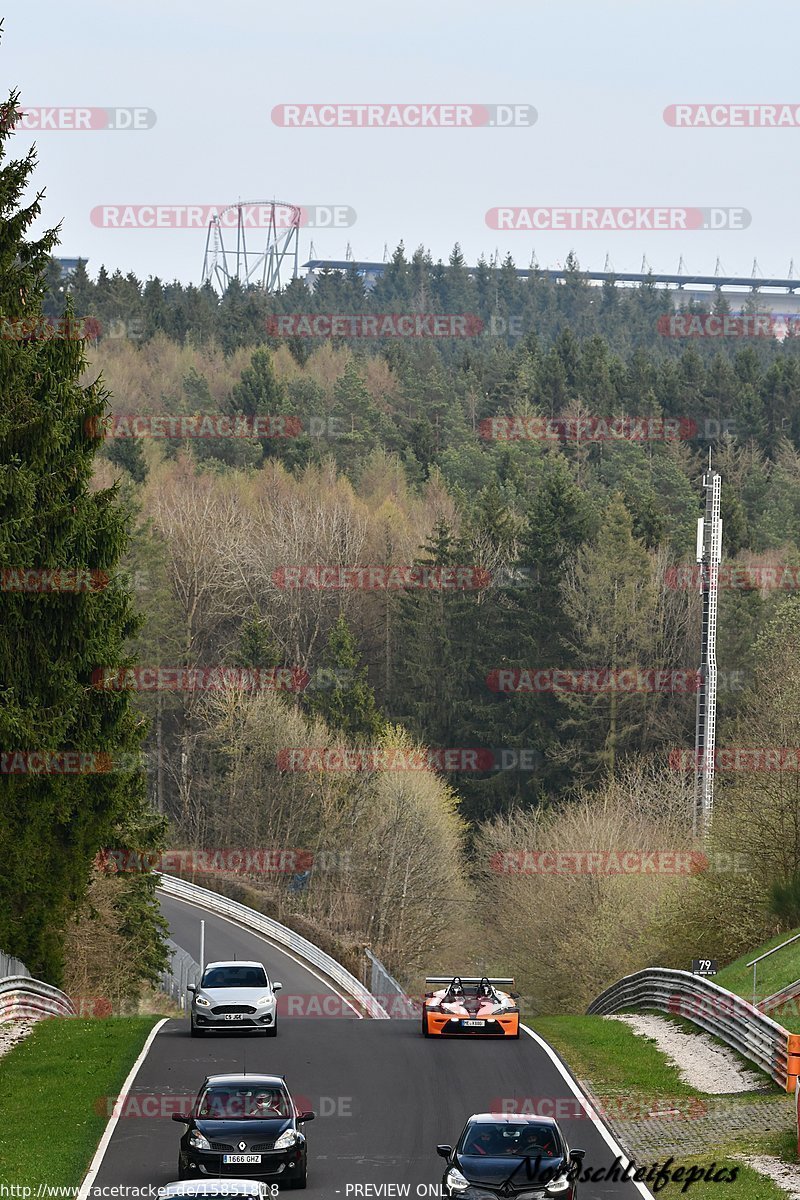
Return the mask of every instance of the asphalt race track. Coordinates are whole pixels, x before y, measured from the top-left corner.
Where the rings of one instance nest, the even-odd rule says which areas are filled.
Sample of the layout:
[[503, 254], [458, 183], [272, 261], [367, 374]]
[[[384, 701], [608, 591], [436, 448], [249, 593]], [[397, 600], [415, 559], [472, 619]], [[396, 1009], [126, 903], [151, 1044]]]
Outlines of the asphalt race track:
[[[279, 1000], [279, 1034], [274, 1040], [240, 1032], [190, 1039], [187, 1020], [169, 1020], [156, 1038], [130, 1092], [132, 1107], [149, 1098], [194, 1095], [206, 1074], [245, 1069], [284, 1074], [294, 1097], [320, 1115], [307, 1126], [309, 1173], [307, 1195], [326, 1198], [404, 1195], [397, 1185], [411, 1185], [408, 1195], [436, 1195], [444, 1164], [434, 1151], [437, 1143], [454, 1143], [469, 1113], [497, 1109], [501, 1098], [572, 1098], [570, 1087], [539, 1043], [523, 1032], [518, 1041], [423, 1040], [417, 1020], [371, 1020], [350, 1016], [316, 1016], [328, 1004], [340, 1013], [348, 1010], [315, 975], [254, 934], [181, 901], [162, 897], [162, 909], [171, 926], [171, 936], [195, 957], [199, 957], [199, 920], [206, 921], [206, 961], [236, 957], [263, 960], [272, 978], [285, 984]], [[184, 1127], [162, 1113], [164, 1105], [157, 1105], [157, 1116], [123, 1115], [118, 1122], [93, 1185], [154, 1185], [175, 1181], [178, 1143]], [[616, 1155], [590, 1119], [573, 1116], [560, 1121], [572, 1147], [586, 1149], [585, 1167], [610, 1167]], [[629, 1200], [651, 1193], [632, 1182], [581, 1183], [578, 1200], [612, 1197]], [[289, 1017], [286, 1010], [301, 1006], [310, 1015]], [[382, 1183], [395, 1185], [391, 1190], [375, 1188]]]

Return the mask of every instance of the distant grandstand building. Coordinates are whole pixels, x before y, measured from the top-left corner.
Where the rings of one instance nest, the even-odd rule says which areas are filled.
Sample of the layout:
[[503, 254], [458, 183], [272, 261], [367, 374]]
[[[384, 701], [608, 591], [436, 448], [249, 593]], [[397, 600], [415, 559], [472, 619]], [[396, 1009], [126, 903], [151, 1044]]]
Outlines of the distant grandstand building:
[[[638, 287], [645, 283], [672, 291], [676, 308], [690, 303], [711, 305], [719, 294], [723, 295], [733, 310], [758, 298], [759, 308], [766, 312], [789, 314], [800, 313], [800, 279], [794, 279], [791, 269], [788, 277], [775, 279], [750, 276], [702, 275], [617, 271], [579, 271], [579, 275], [588, 282], [599, 286], [608, 283], [623, 287]], [[328, 260], [312, 259], [304, 264], [307, 285], [313, 289], [315, 279], [324, 272], [355, 270], [369, 291], [386, 271], [388, 264], [384, 262], [361, 262], [349, 260]], [[535, 276], [563, 284], [569, 273], [565, 268], [515, 268], [519, 278]], [[467, 267], [468, 274], [475, 273], [476, 267]]]

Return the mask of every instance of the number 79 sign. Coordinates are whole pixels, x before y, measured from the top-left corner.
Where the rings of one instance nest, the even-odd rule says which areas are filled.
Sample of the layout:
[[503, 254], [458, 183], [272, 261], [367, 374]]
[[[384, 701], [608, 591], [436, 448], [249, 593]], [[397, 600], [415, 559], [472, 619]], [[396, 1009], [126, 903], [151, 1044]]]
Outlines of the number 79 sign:
[[709, 976], [717, 974], [718, 966], [717, 960], [709, 959], [694, 959], [692, 962], [692, 973], [700, 975]]

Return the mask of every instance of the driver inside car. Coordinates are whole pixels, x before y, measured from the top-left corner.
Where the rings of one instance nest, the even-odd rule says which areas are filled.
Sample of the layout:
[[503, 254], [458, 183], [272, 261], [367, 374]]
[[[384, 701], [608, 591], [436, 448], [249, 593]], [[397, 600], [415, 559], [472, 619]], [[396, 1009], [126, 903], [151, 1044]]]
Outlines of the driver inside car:
[[256, 1095], [253, 1108], [255, 1117], [270, 1117], [282, 1115], [280, 1100], [273, 1092], [261, 1092]]
[[495, 1143], [494, 1134], [492, 1130], [485, 1127], [478, 1129], [465, 1151], [468, 1154], [483, 1156], [492, 1156], [495, 1152]]
[[463, 1000], [464, 996], [464, 989], [460, 979], [457, 976], [449, 986], [447, 991], [442, 999], [442, 1003], [450, 1003]]

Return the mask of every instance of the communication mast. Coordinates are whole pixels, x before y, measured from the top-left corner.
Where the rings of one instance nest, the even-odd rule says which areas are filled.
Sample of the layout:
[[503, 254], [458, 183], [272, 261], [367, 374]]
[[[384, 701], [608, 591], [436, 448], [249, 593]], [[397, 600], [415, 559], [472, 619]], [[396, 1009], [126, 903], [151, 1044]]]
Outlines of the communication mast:
[[[282, 202], [257, 200], [229, 205], [213, 215], [209, 220], [203, 269], [202, 283], [209, 282], [223, 292], [234, 278], [243, 286], [258, 285], [271, 293], [281, 287], [281, 270], [286, 260], [293, 261], [292, 279], [297, 277], [299, 265], [299, 229], [301, 221], [301, 207]], [[235, 231], [236, 248], [225, 246], [225, 234], [232, 238]], [[252, 242], [258, 242], [257, 248], [249, 249], [247, 245], [248, 229], [252, 234]]]
[[719, 570], [722, 546], [722, 523], [720, 515], [721, 475], [711, 469], [709, 452], [709, 467], [703, 477], [705, 496], [705, 516], [698, 519], [696, 556], [700, 569], [702, 600], [701, 658], [697, 699], [695, 753], [695, 781], [693, 831], [695, 836], [706, 837], [710, 829], [713, 809], [714, 791], [717, 673], [716, 653]]

